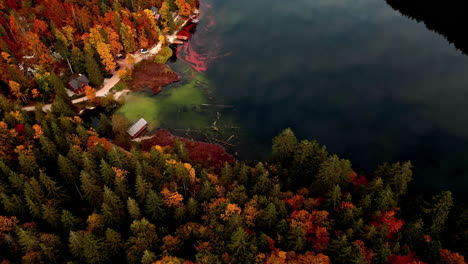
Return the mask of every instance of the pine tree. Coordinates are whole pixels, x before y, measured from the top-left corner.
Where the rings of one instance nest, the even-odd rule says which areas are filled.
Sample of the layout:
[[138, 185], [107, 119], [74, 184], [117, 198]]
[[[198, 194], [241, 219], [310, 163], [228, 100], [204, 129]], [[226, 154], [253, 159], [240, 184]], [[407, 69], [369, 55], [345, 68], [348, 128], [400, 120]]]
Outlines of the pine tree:
[[70, 58], [72, 66], [76, 73], [80, 73], [81, 74], [85, 73], [84, 53], [77, 47], [73, 47], [71, 52], [71, 56]]
[[228, 245], [229, 250], [237, 263], [254, 263], [255, 258], [257, 249], [254, 244], [249, 241], [249, 235], [239, 226], [236, 231], [231, 235], [230, 243]]
[[145, 206], [145, 211], [149, 218], [154, 221], [159, 222], [165, 219], [166, 214], [166, 210], [163, 199], [156, 192], [152, 191], [150, 191], [147, 196]]
[[42, 212], [42, 219], [47, 223], [53, 227], [57, 227], [60, 221], [61, 217], [61, 215], [56, 207], [51, 200], [48, 203], [42, 204], [41, 210]]
[[376, 176], [382, 178], [390, 183], [393, 192], [398, 196], [400, 196], [406, 193], [407, 187], [412, 178], [412, 165], [409, 161], [402, 164], [399, 162], [391, 165], [387, 163], [382, 164], [384, 165], [379, 166], [375, 173]]
[[110, 255], [115, 257], [116, 256], [122, 255], [122, 250], [124, 246], [124, 242], [120, 233], [110, 228], [107, 228], [105, 232], [105, 240], [106, 248], [108, 248], [109, 252]]
[[40, 250], [40, 242], [37, 236], [31, 231], [25, 230], [22, 228], [18, 228], [16, 232], [16, 233], [18, 237], [18, 242], [24, 252], [26, 252], [36, 250]]
[[288, 129], [283, 130], [280, 134], [273, 139], [272, 152], [273, 157], [277, 160], [281, 162], [290, 162], [293, 154], [297, 144], [297, 139], [295, 136], [294, 132], [290, 128], [286, 128]]
[[112, 123], [110, 119], [105, 115], [102, 113], [101, 112], [99, 119], [99, 125], [98, 123], [97, 131], [100, 135], [105, 136], [111, 136], [112, 134]]
[[100, 207], [103, 200], [103, 192], [100, 186], [94, 177], [90, 176], [86, 171], [82, 171], [80, 176], [81, 186], [80, 185], [83, 195], [94, 208], [98, 208]]
[[453, 206], [453, 200], [452, 195], [450, 191], [444, 191], [440, 194], [432, 197], [432, 203], [430, 207], [424, 211], [429, 214], [432, 220], [430, 227], [431, 234], [436, 237], [437, 237], [442, 233], [444, 229], [449, 216], [450, 211]]
[[79, 174], [78, 170], [75, 166], [68, 158], [61, 155], [59, 155], [58, 158], [58, 165], [60, 173], [68, 183], [75, 183], [78, 179]]
[[79, 226], [80, 222], [80, 219], [79, 219], [73, 215], [74, 214], [69, 211], [64, 209], [65, 210], [62, 210], [61, 218], [61, 222], [64, 230], [67, 231], [67, 232], [76, 230]]
[[156, 244], [159, 240], [159, 239], [156, 233], [156, 227], [146, 219], [144, 218], [142, 219], [133, 221], [130, 227], [133, 236], [128, 239], [128, 247], [126, 251], [127, 255], [127, 259], [129, 263], [138, 263], [142, 258], [145, 250], [150, 250], [154, 249]]
[[111, 165], [110, 165], [103, 159], [101, 159], [100, 169], [100, 173], [104, 183], [108, 186], [112, 186], [114, 181], [115, 175], [115, 173]]
[[137, 202], [133, 199], [130, 196], [127, 201], [127, 207], [129, 214], [132, 219], [137, 220], [141, 218], [141, 212]]
[[65, 101], [63, 96], [56, 96], [51, 106], [52, 113], [58, 116], [62, 115], [67, 116], [74, 116], [75, 114], [71, 107]]
[[325, 196], [326, 198], [326, 202], [328, 206], [334, 209], [336, 209], [338, 206], [340, 204], [342, 195], [340, 186], [339, 185], [335, 185], [335, 186], [331, 188], [329, 192], [327, 192]]
[[332, 155], [320, 165], [319, 171], [317, 177], [316, 185], [312, 187], [316, 188], [315, 189], [319, 188], [321, 189], [328, 190], [332, 187], [337, 184], [342, 185], [346, 183], [349, 179], [349, 176], [352, 172], [351, 165], [348, 160], [340, 159], [336, 155]]
[[289, 229], [287, 237], [288, 241], [288, 249], [293, 251], [300, 252], [304, 249], [307, 243], [306, 236], [303, 230], [298, 226], [296, 226]]
[[145, 250], [143, 254], [143, 256], [141, 262], [143, 264], [150, 264], [155, 263], [157, 259], [155, 254], [151, 251], [147, 250]]
[[48, 158], [51, 162], [55, 162], [55, 161], [57, 158], [57, 149], [55, 145], [50, 139], [43, 135], [39, 138], [39, 140], [41, 147], [42, 153], [44, 153]]
[[107, 223], [114, 226], [120, 223], [125, 214], [124, 208], [122, 202], [118, 196], [110, 189], [106, 186], [104, 188], [104, 201], [102, 205], [102, 212], [105, 218]]
[[271, 229], [277, 223], [278, 219], [278, 213], [277, 209], [273, 203], [269, 203], [265, 209], [261, 210], [258, 216], [258, 222], [260, 226], [262, 226], [267, 229]]
[[142, 176], [139, 174], [137, 174], [135, 182], [135, 190], [137, 199], [141, 202], [145, 201], [146, 198], [148, 194], [151, 190], [152, 186], [152, 184], [144, 180]]
[[104, 79], [98, 64], [94, 58], [92, 52], [86, 50], [84, 58], [85, 58], [85, 68], [90, 82], [94, 87], [98, 87], [103, 83]]

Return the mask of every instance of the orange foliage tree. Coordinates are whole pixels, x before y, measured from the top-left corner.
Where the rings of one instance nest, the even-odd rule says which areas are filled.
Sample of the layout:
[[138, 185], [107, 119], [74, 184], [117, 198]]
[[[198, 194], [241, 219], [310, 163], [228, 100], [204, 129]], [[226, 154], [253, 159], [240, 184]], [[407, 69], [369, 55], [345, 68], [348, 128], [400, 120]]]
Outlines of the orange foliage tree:
[[86, 85], [85, 88], [85, 94], [88, 99], [92, 101], [94, 101], [96, 97], [96, 90], [90, 86], [88, 85]]
[[442, 264], [466, 264], [466, 262], [464, 256], [463, 256], [458, 253], [451, 253], [449, 250], [445, 249], [440, 249], [440, 260]]
[[183, 200], [183, 196], [176, 191], [174, 192], [169, 191], [167, 188], [164, 188], [161, 192], [162, 196], [163, 194], [165, 204], [169, 207], [181, 207], [183, 206], [182, 202]]

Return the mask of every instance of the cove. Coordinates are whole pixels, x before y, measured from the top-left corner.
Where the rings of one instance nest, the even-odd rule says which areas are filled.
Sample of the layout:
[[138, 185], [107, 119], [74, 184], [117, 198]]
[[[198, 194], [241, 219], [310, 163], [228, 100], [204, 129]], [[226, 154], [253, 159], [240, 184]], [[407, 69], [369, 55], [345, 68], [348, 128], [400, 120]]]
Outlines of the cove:
[[468, 59], [442, 36], [427, 29], [423, 23], [405, 17], [382, 0], [298, 0], [291, 2], [258, 0], [218, 1], [202, 1], [202, 17], [192, 40], [179, 50], [179, 60], [191, 61], [195, 58], [198, 64], [194, 69], [203, 71], [213, 85], [216, 101], [236, 107], [231, 114], [244, 131], [238, 147], [242, 158], [258, 158], [266, 156], [270, 150], [271, 138], [287, 127], [293, 128], [299, 138], [315, 139], [332, 151], [352, 160], [356, 171], [370, 173], [379, 163], [411, 160], [415, 167], [415, 176], [418, 187], [433, 190], [447, 189], [462, 190], [468, 183]]

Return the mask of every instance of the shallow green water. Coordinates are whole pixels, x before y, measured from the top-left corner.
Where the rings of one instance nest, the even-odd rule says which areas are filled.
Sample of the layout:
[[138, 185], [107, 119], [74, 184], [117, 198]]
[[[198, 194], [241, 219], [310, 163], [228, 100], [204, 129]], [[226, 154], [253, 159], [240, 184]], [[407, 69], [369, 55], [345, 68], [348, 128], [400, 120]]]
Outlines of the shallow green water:
[[148, 121], [150, 131], [162, 127], [200, 129], [209, 126], [210, 121], [199, 109], [201, 104], [206, 103], [206, 98], [202, 91], [197, 86], [198, 83], [207, 81], [201, 75], [197, 75], [192, 78], [165, 87], [161, 93], [156, 96], [150, 91], [145, 91], [129, 94], [126, 98], [125, 103], [117, 113], [122, 114], [132, 122], [140, 118], [143, 118]]

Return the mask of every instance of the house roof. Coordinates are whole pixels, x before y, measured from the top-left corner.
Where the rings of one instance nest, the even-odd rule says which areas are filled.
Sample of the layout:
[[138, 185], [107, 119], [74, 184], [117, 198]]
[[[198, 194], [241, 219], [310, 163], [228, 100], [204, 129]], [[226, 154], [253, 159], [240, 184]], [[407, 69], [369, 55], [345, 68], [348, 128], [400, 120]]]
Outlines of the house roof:
[[130, 127], [127, 131], [128, 134], [133, 137], [134, 136], [143, 128], [147, 125], [147, 121], [145, 119], [141, 118], [132, 125]]
[[86, 76], [82, 75], [79, 76], [73, 79], [68, 83], [70, 87], [74, 90], [80, 89], [83, 85], [85, 85], [89, 84], [89, 81]]
[[158, 13], [158, 8], [154, 6], [152, 8], [151, 6], [151, 11], [155, 13]]

